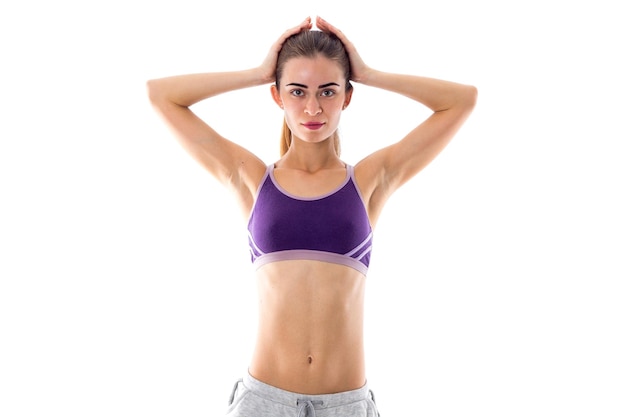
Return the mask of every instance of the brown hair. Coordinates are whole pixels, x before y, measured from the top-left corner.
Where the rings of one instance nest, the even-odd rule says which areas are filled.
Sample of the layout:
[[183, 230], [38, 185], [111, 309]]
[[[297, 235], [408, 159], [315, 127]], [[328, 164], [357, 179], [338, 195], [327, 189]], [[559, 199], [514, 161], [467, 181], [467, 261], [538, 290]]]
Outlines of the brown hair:
[[[279, 89], [280, 82], [284, 68], [285, 63], [293, 58], [302, 57], [314, 58], [319, 55], [323, 56], [338, 63], [344, 71], [346, 83], [346, 91], [350, 91], [352, 88], [350, 81], [350, 64], [348, 55], [342, 43], [335, 35], [317, 30], [306, 30], [292, 36], [285, 41], [278, 55], [275, 76], [277, 89]], [[283, 123], [283, 127], [280, 144], [280, 155], [283, 156], [290, 147], [292, 134], [285, 120]], [[335, 150], [338, 156], [340, 153], [340, 145], [338, 133], [336, 131], [333, 136]]]

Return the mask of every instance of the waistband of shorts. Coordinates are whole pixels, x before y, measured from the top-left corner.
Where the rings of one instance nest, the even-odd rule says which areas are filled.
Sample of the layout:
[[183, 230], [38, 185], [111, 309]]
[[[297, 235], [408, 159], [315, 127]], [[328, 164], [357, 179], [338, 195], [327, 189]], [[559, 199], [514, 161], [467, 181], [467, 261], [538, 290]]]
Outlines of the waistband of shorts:
[[298, 401], [316, 401], [321, 402], [319, 408], [327, 408], [340, 406], [369, 399], [370, 391], [367, 382], [360, 388], [354, 390], [330, 394], [317, 394], [315, 395], [301, 394], [284, 390], [262, 382], [254, 378], [247, 372], [243, 379], [243, 383], [246, 388], [260, 397], [286, 405], [294, 407]]

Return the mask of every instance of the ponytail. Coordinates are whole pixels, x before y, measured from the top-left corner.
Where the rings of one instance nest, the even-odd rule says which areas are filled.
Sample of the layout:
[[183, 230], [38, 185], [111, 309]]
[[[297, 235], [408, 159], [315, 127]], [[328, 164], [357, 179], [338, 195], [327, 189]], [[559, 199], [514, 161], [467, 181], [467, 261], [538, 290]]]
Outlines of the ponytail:
[[291, 131], [286, 122], [286, 120], [283, 120], [283, 124], [281, 137], [280, 142], [280, 155], [281, 157], [285, 155], [291, 144]]

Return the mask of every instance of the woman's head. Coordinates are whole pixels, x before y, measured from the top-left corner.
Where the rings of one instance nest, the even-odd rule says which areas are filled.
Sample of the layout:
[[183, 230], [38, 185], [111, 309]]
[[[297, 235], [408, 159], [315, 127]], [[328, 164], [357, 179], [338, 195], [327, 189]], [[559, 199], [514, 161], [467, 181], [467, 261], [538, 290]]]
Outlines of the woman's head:
[[[350, 81], [350, 64], [348, 55], [342, 43], [335, 35], [316, 30], [307, 30], [292, 36], [285, 41], [278, 56], [276, 68], [276, 86], [273, 90], [274, 97], [282, 106], [283, 102], [281, 96], [291, 98], [295, 96], [298, 100], [291, 101], [301, 107], [300, 110], [308, 116], [316, 117], [314, 107], [319, 106], [319, 112], [334, 112], [339, 105], [339, 113], [349, 102], [351, 96], [352, 88]], [[292, 139], [292, 133], [287, 119], [289, 115], [286, 109], [286, 115], [281, 142], [281, 157], [288, 150]], [[335, 129], [332, 133], [335, 150], [339, 155], [339, 141], [335, 125], [331, 124]], [[290, 90], [287, 96], [286, 88]], [[294, 87], [298, 91], [291, 91]], [[313, 97], [308, 100], [307, 96]]]

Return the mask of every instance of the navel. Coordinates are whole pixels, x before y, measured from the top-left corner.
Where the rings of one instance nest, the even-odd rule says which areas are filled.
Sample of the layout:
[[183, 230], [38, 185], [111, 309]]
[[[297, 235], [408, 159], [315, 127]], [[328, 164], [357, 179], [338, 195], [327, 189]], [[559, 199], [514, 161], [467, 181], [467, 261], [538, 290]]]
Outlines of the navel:
[[312, 364], [313, 361], [313, 357], [310, 355], [308, 355], [307, 359], [309, 364]]

